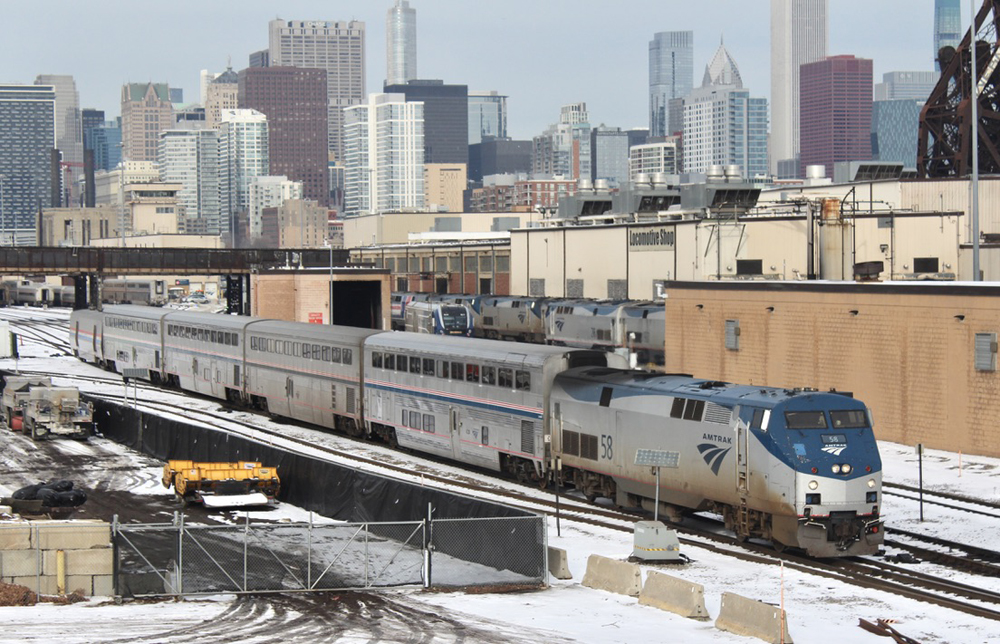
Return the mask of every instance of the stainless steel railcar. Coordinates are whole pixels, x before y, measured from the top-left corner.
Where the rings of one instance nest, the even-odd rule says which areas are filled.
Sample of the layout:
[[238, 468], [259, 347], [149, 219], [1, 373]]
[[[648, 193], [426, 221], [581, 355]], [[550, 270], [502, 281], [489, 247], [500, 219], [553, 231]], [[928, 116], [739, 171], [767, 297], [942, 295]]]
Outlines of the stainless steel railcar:
[[564, 475], [589, 497], [612, 497], [620, 506], [653, 509], [656, 492], [655, 472], [647, 465], [636, 465], [637, 449], [656, 449], [672, 462], [660, 470], [659, 498], [664, 511], [692, 510], [717, 512], [738, 536], [768, 539], [779, 549], [783, 546], [800, 547], [812, 556], [825, 557], [874, 553], [882, 543], [881, 496], [881, 463], [867, 408], [861, 402], [840, 394], [753, 387], [645, 372], [590, 368], [569, 370], [556, 376], [551, 396], [554, 424], [560, 429], [552, 434], [553, 452], [562, 459]]
[[619, 321], [619, 312], [623, 303], [583, 300], [556, 300], [546, 303], [545, 324], [545, 335], [547, 344], [609, 350], [625, 346], [623, 328]]
[[102, 301], [114, 304], [135, 304], [155, 306], [164, 306], [168, 300], [168, 291], [164, 280], [146, 279], [105, 279], [102, 284]]
[[31, 306], [47, 306], [54, 305], [55, 301], [54, 287], [49, 284], [29, 282], [25, 281], [14, 287], [14, 296], [13, 301], [19, 304]]
[[636, 362], [641, 365], [651, 364], [660, 365], [665, 364], [665, 342], [666, 338], [665, 323], [666, 314], [664, 304], [651, 302], [629, 302], [621, 306], [618, 313], [618, 323], [621, 329], [624, 345], [630, 353], [636, 354]]

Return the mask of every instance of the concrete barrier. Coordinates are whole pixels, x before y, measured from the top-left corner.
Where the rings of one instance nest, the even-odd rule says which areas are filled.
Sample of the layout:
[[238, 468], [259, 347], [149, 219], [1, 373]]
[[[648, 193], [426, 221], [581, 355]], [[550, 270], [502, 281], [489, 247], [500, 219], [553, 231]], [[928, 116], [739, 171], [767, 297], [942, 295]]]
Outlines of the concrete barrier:
[[572, 575], [569, 570], [566, 550], [550, 546], [548, 548], [548, 570], [551, 575], [557, 579], [564, 580], [572, 579]]
[[640, 567], [638, 565], [611, 559], [597, 555], [591, 555], [588, 559], [587, 569], [582, 583], [585, 586], [614, 593], [635, 597], [639, 596], [642, 584]]
[[113, 595], [113, 551], [110, 541], [110, 526], [107, 522], [86, 520], [82, 521], [38, 521], [16, 522], [0, 526], [0, 580], [25, 586], [38, 593], [47, 595], [82, 590], [85, 595]]
[[703, 586], [661, 573], [652, 570], [648, 575], [639, 597], [639, 603], [677, 614], [691, 619], [708, 620], [710, 617], [705, 606]]
[[784, 612], [778, 607], [749, 599], [732, 593], [723, 593], [720, 614], [715, 623], [716, 628], [739, 635], [754, 637], [775, 644], [792, 644], [793, 640], [787, 630], [787, 623]]

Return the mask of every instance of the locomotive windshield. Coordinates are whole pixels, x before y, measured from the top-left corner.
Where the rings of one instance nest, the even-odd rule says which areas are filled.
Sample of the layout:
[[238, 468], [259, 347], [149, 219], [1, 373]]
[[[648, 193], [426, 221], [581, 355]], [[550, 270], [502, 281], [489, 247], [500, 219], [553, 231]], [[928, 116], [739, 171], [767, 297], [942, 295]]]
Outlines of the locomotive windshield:
[[443, 306], [441, 309], [442, 324], [446, 330], [465, 330], [468, 326], [468, 317], [466, 308], [463, 306]]
[[823, 429], [827, 428], [827, 424], [825, 414], [821, 411], [785, 411], [786, 425], [788, 429], [808, 430], [811, 429]]
[[863, 410], [848, 410], [846, 411], [831, 411], [830, 414], [832, 424], [834, 428], [864, 428], [868, 426], [867, 415]]

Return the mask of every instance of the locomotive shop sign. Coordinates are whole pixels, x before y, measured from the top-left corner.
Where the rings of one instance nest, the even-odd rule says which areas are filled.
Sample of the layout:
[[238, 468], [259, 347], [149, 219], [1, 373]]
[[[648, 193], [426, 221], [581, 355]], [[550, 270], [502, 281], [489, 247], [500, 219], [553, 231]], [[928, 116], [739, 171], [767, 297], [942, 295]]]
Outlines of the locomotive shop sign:
[[675, 244], [676, 226], [647, 226], [638, 228], [630, 228], [628, 232], [628, 241], [629, 251], [652, 251], [673, 250]]

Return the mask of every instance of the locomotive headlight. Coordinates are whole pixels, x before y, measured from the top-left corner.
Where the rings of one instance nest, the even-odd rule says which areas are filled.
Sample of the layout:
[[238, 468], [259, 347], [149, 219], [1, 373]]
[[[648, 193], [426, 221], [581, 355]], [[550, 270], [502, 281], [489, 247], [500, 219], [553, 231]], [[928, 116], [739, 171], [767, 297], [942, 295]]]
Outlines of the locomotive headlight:
[[839, 474], [841, 471], [841, 466], [838, 464], [834, 464], [831, 469], [834, 474]]
[[849, 474], [852, 470], [852, 466], [849, 464], [844, 464], [841, 469], [843, 474]]
[[814, 480], [810, 480], [812, 481], [809, 481], [808, 486], [810, 490], [816, 490], [818, 487], [818, 481]]
[[870, 488], [874, 488], [876, 485], [876, 481], [873, 479], [869, 479], [867, 482], [868, 487]]

